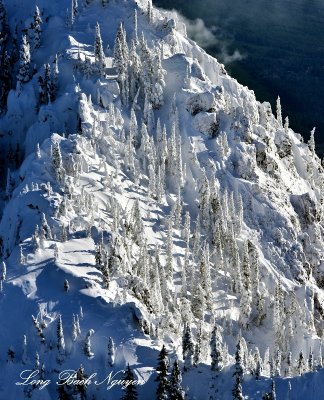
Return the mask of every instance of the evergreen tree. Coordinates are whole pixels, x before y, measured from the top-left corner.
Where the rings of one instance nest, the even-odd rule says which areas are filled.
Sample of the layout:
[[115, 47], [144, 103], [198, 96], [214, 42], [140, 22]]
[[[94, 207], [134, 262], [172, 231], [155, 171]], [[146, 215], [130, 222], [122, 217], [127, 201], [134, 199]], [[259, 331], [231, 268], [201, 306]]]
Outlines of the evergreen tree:
[[93, 336], [94, 332], [94, 330], [92, 329], [90, 329], [87, 334], [85, 339], [84, 346], [84, 351], [85, 355], [89, 358], [92, 358], [94, 355], [91, 348], [91, 337]]
[[62, 161], [59, 142], [55, 141], [52, 146], [52, 161], [56, 178], [59, 182], [63, 182], [64, 175], [64, 171]]
[[205, 229], [208, 230], [210, 225], [210, 189], [209, 182], [206, 175], [205, 168], [203, 171], [203, 176], [201, 186], [199, 192], [199, 206], [201, 218], [202, 223]]
[[194, 345], [192, 340], [192, 336], [190, 327], [189, 323], [185, 323], [183, 331], [182, 344], [182, 349], [184, 364], [184, 371], [188, 371], [193, 365]]
[[115, 362], [115, 344], [112, 338], [113, 337], [109, 337], [108, 341], [107, 354], [107, 362], [110, 367], [114, 367], [113, 366]]
[[275, 338], [275, 343], [278, 349], [282, 349], [282, 345], [284, 341], [283, 334], [282, 326], [284, 321], [284, 308], [285, 310], [284, 301], [284, 296], [281, 283], [281, 280], [279, 279], [275, 289], [274, 302], [273, 311], [273, 315]]
[[94, 51], [95, 61], [98, 68], [101, 74], [104, 74], [105, 64], [105, 58], [101, 36], [99, 23], [97, 22], [95, 30], [95, 36]]
[[87, 376], [85, 373], [83, 365], [81, 364], [76, 373], [76, 381], [81, 383], [75, 385], [75, 391], [77, 395], [77, 398], [80, 398], [80, 400], [85, 400], [87, 399], [87, 395], [86, 393], [87, 389], [87, 385], [83, 383], [86, 381], [87, 377]]
[[196, 275], [192, 282], [192, 286], [191, 293], [192, 293], [191, 300], [191, 309], [194, 316], [201, 321], [203, 320], [205, 311], [206, 311], [206, 306], [205, 293]]
[[35, 357], [35, 363], [34, 368], [35, 370], [39, 370], [40, 368], [40, 359], [39, 354], [36, 350]]
[[63, 362], [65, 354], [65, 341], [64, 337], [62, 319], [60, 314], [57, 323], [57, 347], [58, 351], [57, 360], [59, 363]]
[[133, 239], [138, 246], [141, 243], [144, 230], [143, 222], [141, 214], [140, 207], [138, 199], [136, 199], [136, 200], [131, 211], [130, 222], [130, 228]]
[[287, 117], [286, 116], [285, 121], [284, 128], [287, 135], [289, 128], [289, 118]]
[[315, 138], [314, 140], [315, 132], [316, 128], [314, 127], [311, 131], [310, 136], [310, 140], [309, 138], [308, 145], [309, 149], [314, 157], [315, 153]]
[[22, 39], [22, 43], [20, 48], [19, 63], [17, 78], [18, 83], [21, 84], [29, 81], [30, 79], [30, 64], [31, 60], [30, 55], [30, 46], [26, 35], [24, 35]]
[[133, 38], [135, 46], [138, 46], [139, 41], [138, 38], [138, 22], [137, 11], [135, 8], [134, 13], [134, 25]]
[[42, 21], [40, 12], [38, 6], [36, 6], [33, 20], [32, 27], [32, 43], [33, 49], [36, 49], [40, 47], [41, 41], [41, 35], [42, 31], [41, 27]]
[[57, 54], [56, 54], [53, 61], [51, 71], [52, 71], [51, 82], [50, 101], [52, 102], [56, 99], [58, 88], [58, 79], [59, 73], [58, 62], [58, 58]]
[[173, 273], [173, 226], [172, 215], [168, 217], [167, 223], [168, 231], [167, 229], [166, 249], [166, 263], [165, 270], [166, 268], [167, 278], [168, 278], [172, 277]]
[[201, 359], [202, 347], [202, 327], [201, 322], [198, 327], [196, 338], [196, 342], [194, 352], [193, 362], [196, 367], [199, 363]]
[[78, 333], [77, 326], [76, 318], [75, 314], [73, 314], [72, 327], [72, 331], [71, 335], [72, 337], [72, 341], [74, 342], [76, 341], [78, 337]]
[[255, 352], [254, 358], [255, 364], [255, 374], [256, 380], [259, 380], [260, 377], [262, 372], [262, 364], [259, 349], [257, 348]]
[[[138, 398], [137, 392], [135, 384], [130, 383], [125, 387], [125, 391], [121, 399], [122, 400], [137, 400]], [[123, 377], [123, 380], [129, 383], [129, 382], [133, 382], [135, 381], [135, 377], [129, 365], [130, 364], [128, 364]]]
[[309, 372], [313, 372], [314, 370], [314, 358], [312, 346], [309, 350], [308, 359], [308, 370]]
[[64, 281], [64, 289], [67, 293], [68, 292], [70, 287], [69, 284], [68, 280], [66, 278]]
[[6, 279], [7, 271], [6, 264], [3, 260], [1, 263], [1, 272], [0, 279], [1, 281], [5, 281]]
[[75, 18], [78, 12], [78, 0], [72, 0], [72, 12], [74, 16]]
[[246, 330], [249, 326], [251, 311], [252, 296], [250, 291], [243, 290], [243, 291], [240, 302], [240, 318], [242, 326]]
[[297, 371], [299, 375], [300, 375], [304, 374], [305, 370], [305, 363], [304, 359], [303, 352], [300, 352], [297, 364]]
[[276, 400], [276, 397], [275, 382], [273, 378], [271, 381], [271, 391], [272, 392], [268, 393], [261, 398], [264, 400]]
[[158, 48], [154, 48], [155, 54], [153, 61], [152, 60], [154, 75], [153, 88], [151, 96], [151, 101], [153, 109], [160, 109], [164, 102], [164, 93], [163, 93], [165, 85], [166, 85], [164, 80], [166, 73], [162, 66], [161, 53]]
[[[7, 97], [10, 90], [12, 86], [12, 77], [11, 62], [11, 58], [5, 48], [4, 43], [3, 46], [3, 54], [2, 56], [0, 51], [0, 80], [1, 84], [0, 89], [0, 108], [5, 109], [7, 102]], [[0, 34], [1, 36], [1, 31]]]
[[282, 115], [282, 111], [281, 106], [280, 97], [278, 96], [276, 104], [277, 117], [277, 121], [278, 123], [280, 128], [282, 128], [283, 124]]
[[172, 400], [184, 400], [185, 398], [185, 393], [181, 385], [182, 379], [181, 371], [177, 360], [175, 360], [171, 373], [170, 378], [169, 399]]
[[110, 281], [110, 274], [108, 265], [108, 261], [106, 259], [102, 268], [102, 285], [104, 289], [109, 289]]
[[219, 331], [219, 329], [216, 323], [215, 324], [212, 333], [210, 342], [211, 356], [212, 361], [211, 364], [211, 369], [214, 371], [218, 372], [222, 370], [223, 366], [222, 345], [221, 347], [222, 342], [221, 335]]
[[153, 21], [153, 11], [152, 0], [148, 0], [147, 3], [147, 15], [149, 23], [152, 23]]
[[240, 375], [236, 375], [235, 377], [235, 381], [233, 391], [232, 389], [233, 400], [243, 400], [242, 387], [241, 383], [241, 379]]
[[3, 0], [0, 0], [0, 45], [2, 46], [6, 43], [8, 39], [9, 29], [7, 13]]
[[168, 368], [169, 364], [168, 355], [167, 351], [164, 345], [163, 346], [158, 357], [158, 365], [156, 369], [158, 375], [156, 378], [157, 383], [158, 381], [158, 386], [156, 392], [156, 399], [159, 400], [168, 400], [169, 398], [169, 389], [168, 374], [169, 376]]
[[204, 294], [206, 301], [207, 307], [210, 309], [212, 305], [212, 289], [211, 282], [210, 261], [209, 246], [207, 242], [205, 242], [204, 245], [201, 256], [200, 267], [199, 265], [200, 280], [200, 284], [203, 290], [204, 290]]
[[239, 338], [238, 342], [236, 346], [235, 360], [234, 371], [233, 376], [239, 376], [240, 378], [240, 383], [243, 376], [243, 355], [242, 342], [242, 338]]
[[120, 87], [121, 93], [122, 102], [126, 105], [128, 101], [128, 90], [129, 92], [128, 83], [128, 76], [129, 54], [126, 38], [126, 34], [123, 27], [122, 22], [118, 29], [115, 40], [114, 49], [114, 53], [113, 57], [114, 59], [114, 63], [118, 77], [117, 79]]
[[28, 363], [27, 350], [27, 338], [25, 334], [23, 337], [23, 345], [22, 362], [23, 364], [27, 364]]

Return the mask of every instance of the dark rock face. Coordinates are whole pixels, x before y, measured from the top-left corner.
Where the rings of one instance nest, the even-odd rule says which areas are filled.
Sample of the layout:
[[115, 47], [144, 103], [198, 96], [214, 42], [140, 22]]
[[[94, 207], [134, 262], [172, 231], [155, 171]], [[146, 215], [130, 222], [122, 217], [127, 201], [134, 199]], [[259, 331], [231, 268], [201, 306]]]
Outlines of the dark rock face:
[[310, 197], [309, 193], [305, 193], [301, 195], [291, 195], [290, 198], [291, 203], [295, 211], [299, 218], [300, 222], [302, 226], [308, 225], [312, 223], [316, 220], [316, 214], [317, 214], [315, 202]]

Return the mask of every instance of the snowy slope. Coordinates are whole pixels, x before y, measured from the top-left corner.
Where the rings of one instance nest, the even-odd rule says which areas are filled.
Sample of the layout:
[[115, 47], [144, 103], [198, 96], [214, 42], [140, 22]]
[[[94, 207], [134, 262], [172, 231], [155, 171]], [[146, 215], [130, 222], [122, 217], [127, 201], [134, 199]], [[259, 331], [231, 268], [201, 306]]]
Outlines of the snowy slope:
[[[51, 2], [37, 1], [43, 19], [41, 46], [31, 54], [37, 71], [26, 84], [9, 92], [6, 111], [0, 119], [1, 143], [4, 155], [20, 144], [22, 163], [16, 166], [5, 158], [3, 176], [10, 167], [0, 227], [2, 258], [6, 266], [1, 297], [0, 365], [3, 372], [0, 382], [0, 398], [18, 399], [26, 397], [56, 399], [58, 373], [63, 370], [76, 370], [82, 364], [88, 376], [96, 372], [102, 381], [112, 371], [118, 373], [129, 364], [144, 384], [138, 386], [139, 399], [155, 399], [157, 355], [165, 343], [172, 361], [179, 358], [182, 367], [192, 360], [182, 360], [182, 328], [189, 322], [194, 344], [200, 344], [201, 351], [197, 365], [184, 372], [182, 385], [190, 399], [232, 399], [234, 353], [238, 339], [243, 343], [244, 374], [243, 393], [250, 399], [259, 399], [270, 390], [270, 376], [276, 375], [277, 399], [285, 399], [291, 382], [291, 399], [320, 399], [322, 390], [323, 278], [323, 169], [311, 143], [307, 144], [282, 121], [280, 105], [275, 117], [268, 103], [260, 104], [250, 90], [228, 76], [223, 66], [186, 37], [184, 27], [155, 8], [149, 17], [145, 1], [109, 1], [105, 8], [99, 0], [79, 5], [73, 24], [66, 24], [66, 8], [70, 11], [71, 1]], [[138, 17], [138, 37], [142, 32], [150, 52], [161, 58], [160, 80], [164, 101], [154, 110], [144, 102], [142, 91], [125, 105], [118, 72], [114, 63], [114, 39], [121, 21], [124, 25], [129, 47], [135, 35], [134, 9]], [[58, 90], [54, 100], [39, 105], [39, 77], [44, 75], [44, 63], [52, 64], [58, 55]], [[11, 0], [6, 5], [11, 32], [18, 23], [18, 32], [29, 26], [36, 2]], [[53, 382], [41, 390], [16, 384], [22, 370], [35, 368], [35, 352], [44, 366], [44, 376]], [[215, 321], [219, 326], [224, 367], [214, 389], [215, 371], [211, 371], [210, 338]], [[95, 70], [94, 40], [96, 23], [99, 22], [105, 57], [104, 72]], [[87, 389], [88, 398], [107, 399], [107, 386], [91, 383]], [[107, 345], [110, 336], [116, 344], [116, 359], [112, 368], [107, 361]], [[66, 349], [58, 348], [57, 326], [61, 314]], [[166, 161], [161, 162], [161, 136], [164, 125], [168, 141]], [[263, 370], [259, 382], [255, 378], [257, 347], [261, 355]], [[109, 390], [109, 398], [118, 399], [123, 394], [119, 383]], [[81, 332], [73, 341], [72, 322], [78, 314]], [[297, 376], [300, 351], [306, 359], [301, 378]], [[134, 117], [137, 122], [136, 137], [142, 145], [133, 145]], [[91, 354], [84, 349], [88, 331], [91, 339]], [[139, 57], [143, 57], [143, 40], [136, 50]], [[165, 182], [160, 182], [165, 167]], [[28, 346], [22, 346], [25, 334]]]

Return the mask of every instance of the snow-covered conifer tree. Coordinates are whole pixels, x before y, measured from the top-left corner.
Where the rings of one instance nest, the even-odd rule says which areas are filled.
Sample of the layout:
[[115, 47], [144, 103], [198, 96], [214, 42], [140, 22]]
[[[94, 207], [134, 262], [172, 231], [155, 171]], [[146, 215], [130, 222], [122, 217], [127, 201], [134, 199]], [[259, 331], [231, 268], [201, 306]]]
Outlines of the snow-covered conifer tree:
[[138, 37], [138, 22], [137, 9], [135, 9], [134, 12], [134, 17], [133, 15], [134, 21], [134, 25], [133, 36], [132, 38], [134, 41], [135, 46], [138, 46], [139, 42]]
[[53, 61], [51, 71], [52, 71], [51, 82], [51, 88], [50, 99], [52, 103], [56, 98], [58, 89], [58, 78], [59, 74], [58, 61], [58, 55], [56, 54]]
[[129, 56], [129, 52], [126, 39], [126, 34], [123, 27], [122, 22], [118, 29], [115, 40], [114, 51], [114, 63], [118, 77], [118, 81], [121, 91], [121, 95], [123, 103], [127, 105], [128, 99], [128, 72]]
[[62, 319], [60, 314], [57, 323], [57, 347], [58, 351], [57, 360], [59, 363], [63, 362], [65, 354], [65, 342], [63, 328]]
[[69, 284], [68, 280], [66, 278], [64, 281], [64, 289], [67, 293], [68, 292], [70, 287]]
[[194, 345], [192, 339], [191, 329], [189, 323], [185, 323], [183, 331], [182, 344], [182, 351], [184, 363], [184, 371], [188, 371], [193, 365]]
[[94, 332], [93, 328], [92, 330], [91, 328], [86, 335], [86, 337], [84, 343], [84, 347], [83, 347], [85, 355], [89, 358], [92, 358], [94, 355], [93, 351], [92, 353], [91, 342], [91, 337], [93, 336]]
[[128, 364], [124, 374], [123, 379], [125, 382], [129, 382], [129, 383], [124, 389], [124, 393], [121, 399], [122, 400], [137, 400], [138, 398], [137, 391], [135, 383], [131, 383], [136, 381], [136, 379], [133, 372]]
[[203, 170], [203, 174], [202, 181], [199, 192], [199, 207], [201, 216], [201, 220], [204, 227], [208, 230], [210, 222], [210, 189], [209, 182], [206, 176], [205, 170]]
[[76, 329], [77, 335], [79, 336], [81, 335], [81, 331], [80, 324], [79, 316], [77, 313], [75, 317]]
[[41, 41], [41, 35], [42, 31], [41, 27], [42, 21], [40, 11], [38, 7], [39, 6], [36, 6], [33, 20], [32, 27], [32, 45], [33, 49], [36, 49], [40, 47]]
[[300, 352], [299, 357], [297, 363], [297, 373], [300, 375], [304, 374], [305, 370], [305, 362], [303, 352]]
[[99, 70], [100, 74], [104, 74], [105, 66], [105, 55], [103, 50], [103, 46], [101, 36], [99, 23], [97, 22], [95, 30], [95, 37], [94, 50], [95, 62]]
[[168, 278], [172, 277], [173, 271], [173, 224], [172, 215], [168, 217], [167, 224], [167, 230], [166, 251], [166, 263], [165, 270], [166, 268], [167, 278]]
[[189, 211], [186, 211], [185, 216], [183, 229], [182, 234], [183, 239], [187, 245], [188, 245], [190, 238], [190, 215]]
[[243, 400], [242, 389], [241, 383], [243, 375], [243, 365], [242, 352], [242, 348], [241, 337], [238, 342], [236, 347], [235, 360], [234, 371], [233, 375], [235, 380], [234, 387], [232, 392], [233, 396], [233, 400]]
[[31, 76], [30, 65], [31, 60], [30, 53], [30, 45], [29, 43], [26, 35], [25, 34], [22, 38], [22, 43], [20, 48], [19, 59], [19, 65], [17, 77], [17, 81], [21, 84], [29, 81]]
[[219, 327], [215, 324], [211, 335], [210, 346], [212, 363], [211, 361], [211, 369], [214, 371], [218, 372], [222, 370], [223, 366], [222, 345], [222, 340], [221, 335], [219, 331]]
[[310, 347], [308, 359], [308, 370], [309, 372], [313, 372], [314, 368], [314, 359], [312, 347]]
[[211, 306], [212, 294], [211, 277], [210, 266], [209, 243], [205, 242], [202, 251], [200, 263], [199, 267], [200, 279], [200, 284], [204, 291], [206, 300], [207, 301], [207, 305], [210, 309]]
[[78, 0], [72, 0], [72, 12], [74, 16], [75, 18], [78, 12]]
[[3, 260], [1, 263], [1, 273], [0, 280], [4, 281], [6, 280], [6, 276], [7, 272], [6, 264]]
[[160, 119], [158, 119], [157, 122], [156, 132], [157, 144], [157, 161], [159, 165], [163, 165], [166, 161], [168, 156], [167, 139], [166, 130], [165, 125], [162, 130], [162, 128]]
[[40, 226], [44, 236], [47, 240], [52, 240], [52, 234], [50, 226], [48, 224], [44, 213], [42, 213], [41, 220], [41, 224]]
[[201, 323], [199, 323], [196, 336], [196, 342], [194, 350], [194, 355], [193, 360], [194, 366], [197, 366], [201, 360], [202, 350], [202, 327]]
[[35, 357], [35, 363], [34, 368], [35, 370], [39, 370], [40, 368], [40, 359], [39, 354], [36, 350]]
[[137, 119], [134, 109], [132, 107], [131, 112], [131, 114], [129, 126], [129, 135], [131, 138], [135, 147], [135, 148], [139, 148], [139, 147], [141, 144], [141, 137], [139, 133]]
[[152, 0], [147, 0], [147, 16], [149, 23], [152, 23], [153, 21], [153, 9]]
[[169, 375], [168, 369], [169, 367], [168, 353], [164, 345], [163, 346], [158, 357], [158, 365], [156, 369], [157, 374], [159, 375], [155, 378], [158, 383], [158, 386], [156, 392], [156, 399], [159, 400], [164, 400], [168, 399], [169, 387], [168, 375]]
[[279, 125], [279, 126], [281, 129], [283, 125], [282, 114], [282, 110], [281, 106], [280, 97], [278, 96], [276, 104], [277, 121]]
[[23, 337], [23, 347], [22, 358], [22, 362], [23, 364], [27, 364], [28, 363], [27, 348], [27, 338], [25, 334]]
[[52, 146], [52, 161], [56, 178], [59, 182], [63, 182], [64, 175], [64, 171], [63, 167], [61, 154], [59, 142], [55, 141]]
[[315, 127], [311, 130], [310, 134], [310, 138], [308, 142], [308, 145], [309, 149], [314, 157], [315, 153], [315, 138], [314, 140], [315, 132], [316, 128]]
[[170, 395], [169, 399], [172, 400], [184, 400], [185, 398], [185, 393], [181, 385], [182, 380], [182, 376], [178, 361], [176, 360], [175, 359], [173, 366], [170, 377], [170, 382], [169, 395]]
[[77, 339], [78, 337], [78, 332], [76, 318], [75, 314], [73, 314], [72, 324], [72, 328], [71, 333], [72, 340], [74, 343]]
[[7, 11], [4, 3], [3, 0], [0, 0], [0, 42], [2, 45], [7, 42], [9, 31], [8, 19], [7, 15]]
[[286, 116], [285, 121], [284, 128], [287, 135], [289, 128], [289, 118], [287, 117]]
[[115, 344], [112, 338], [113, 337], [109, 337], [108, 341], [107, 352], [107, 360], [108, 366], [113, 367], [113, 366], [115, 362], [115, 354], [116, 350], [115, 348]]
[[241, 293], [242, 291], [242, 281], [241, 270], [241, 266], [238, 248], [236, 241], [237, 240], [233, 237], [231, 240], [231, 258], [233, 274], [232, 288], [234, 293]]
[[[137, 52], [135, 39], [133, 39], [131, 43], [131, 45], [129, 55], [130, 64], [129, 69], [129, 92], [130, 100], [134, 102], [135, 103], [139, 94], [140, 87], [141, 83], [141, 61], [139, 56]], [[134, 103], [133, 108], [136, 107]]]
[[164, 78], [166, 74], [165, 70], [162, 67], [161, 57], [161, 53], [159, 49], [155, 47], [155, 55], [152, 63], [153, 63], [154, 78], [153, 85], [152, 95], [150, 100], [151, 100], [152, 105], [153, 109], [160, 109], [164, 102], [163, 94], [163, 90], [165, 86], [165, 83]]

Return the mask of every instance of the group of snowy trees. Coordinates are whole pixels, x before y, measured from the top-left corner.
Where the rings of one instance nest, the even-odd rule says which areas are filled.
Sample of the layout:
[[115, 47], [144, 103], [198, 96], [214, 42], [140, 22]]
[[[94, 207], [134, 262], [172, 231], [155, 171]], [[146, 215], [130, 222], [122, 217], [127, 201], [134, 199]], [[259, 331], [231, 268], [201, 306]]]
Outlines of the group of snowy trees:
[[[1, 84], [0, 101], [0, 109], [5, 111], [7, 96], [15, 81], [17, 82], [17, 90], [19, 94], [22, 89], [22, 85], [30, 80], [35, 71], [33, 70], [32, 59], [33, 54], [41, 46], [42, 24], [40, 9], [36, 6], [32, 22], [30, 26], [22, 32], [21, 44], [19, 50], [18, 39], [18, 32], [17, 26], [15, 32], [10, 32], [7, 13], [5, 6], [2, 0], [0, 2], [0, 80]], [[13, 76], [16, 69], [17, 71], [16, 77]], [[16, 61], [18, 64], [15, 69]]]
[[176, 358], [173, 364], [170, 372], [170, 364], [167, 351], [164, 344], [158, 356], [158, 365], [156, 369], [157, 374], [156, 380], [158, 384], [156, 391], [156, 399], [159, 400], [171, 399], [174, 400], [185, 400], [185, 393], [181, 385], [182, 380], [182, 376], [179, 364]]
[[133, 36], [131, 40], [130, 47], [127, 42], [126, 32], [121, 22], [116, 35], [114, 49], [114, 64], [116, 68], [117, 78], [121, 92], [121, 96], [123, 103], [127, 105], [129, 102], [137, 104], [141, 100], [144, 107], [144, 114], [147, 114], [149, 109], [159, 109], [163, 104], [163, 93], [165, 72], [162, 66], [161, 56], [161, 49], [155, 45], [150, 49], [143, 35], [139, 39], [137, 29], [137, 13], [135, 10], [134, 17], [134, 25]]
[[31, 63], [31, 55], [34, 51], [40, 47], [41, 41], [41, 27], [42, 21], [41, 17], [40, 12], [36, 5], [33, 22], [25, 35], [23, 35], [19, 55], [19, 63], [17, 77], [17, 89], [19, 93], [21, 90], [21, 85], [27, 82], [31, 79], [33, 73]]
[[43, 75], [40, 75], [38, 79], [39, 87], [39, 105], [51, 103], [55, 100], [58, 88], [58, 72], [59, 74], [58, 65], [58, 57], [56, 56], [53, 61], [52, 68], [50, 64], [44, 64], [44, 70]]

